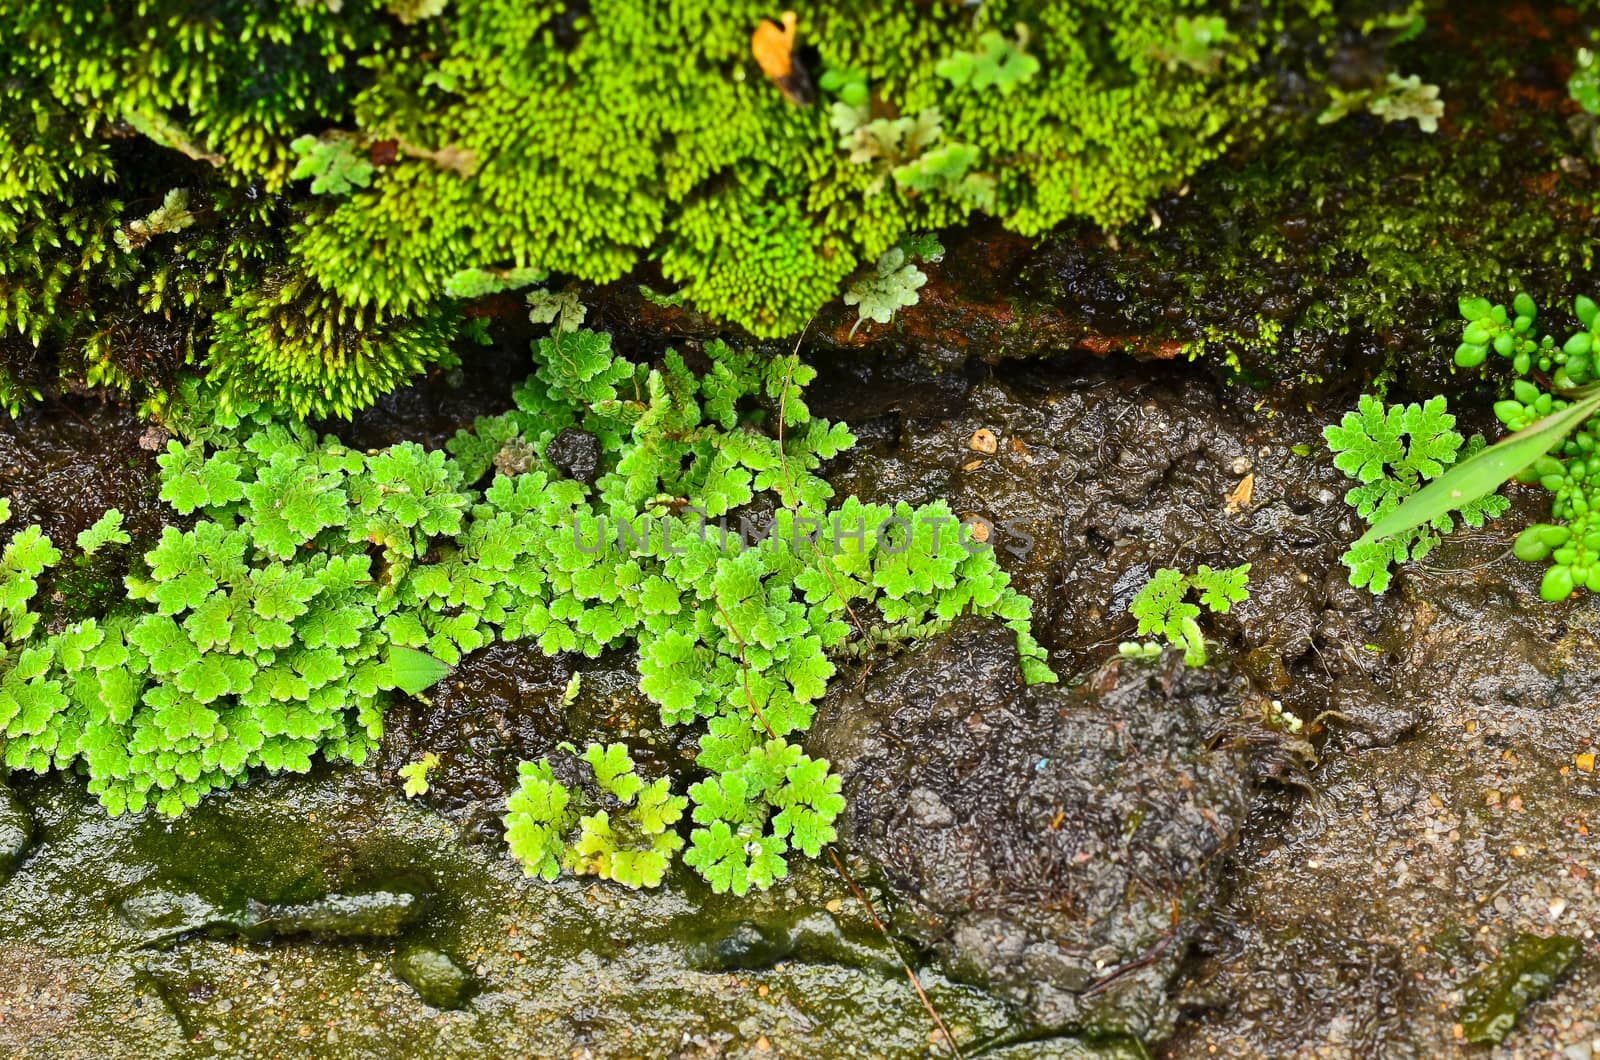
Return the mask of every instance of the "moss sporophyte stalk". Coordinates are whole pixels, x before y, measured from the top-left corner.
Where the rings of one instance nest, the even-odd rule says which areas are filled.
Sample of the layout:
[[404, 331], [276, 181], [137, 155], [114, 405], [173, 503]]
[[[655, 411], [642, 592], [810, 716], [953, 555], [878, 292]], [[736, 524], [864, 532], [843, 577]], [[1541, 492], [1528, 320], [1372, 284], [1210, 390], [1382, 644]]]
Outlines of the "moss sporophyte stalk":
[[[174, 517], [155, 537], [133, 541], [113, 511], [78, 537], [78, 552], [121, 557], [124, 593], [104, 613], [65, 624], [44, 622], [32, 603], [64, 554], [34, 525], [13, 534], [0, 559], [0, 751], [9, 770], [76, 769], [111, 813], [153, 808], [171, 816], [256, 772], [306, 772], [316, 757], [361, 763], [382, 736], [384, 712], [397, 693], [419, 694], [470, 653], [495, 641], [526, 640], [548, 654], [633, 650], [642, 689], [666, 724], [695, 726], [699, 744], [692, 775], [637, 777], [626, 747], [599, 744], [525, 765], [506, 820], [513, 849], [534, 874], [573, 870], [636, 885], [657, 883], [680, 845], [679, 817], [691, 818], [683, 860], [723, 891], [770, 885], [796, 851], [815, 857], [841, 807], [838, 777], [799, 746], [840, 656], [939, 631], [965, 613], [991, 616], [1013, 629], [1029, 681], [1055, 680], [1029, 628], [1030, 602], [1011, 588], [994, 552], [943, 504], [881, 506], [850, 498], [834, 505], [819, 465], [855, 441], [845, 426], [812, 416], [803, 395], [815, 371], [794, 356], [767, 359], [712, 341], [699, 351], [707, 368], [694, 373], [673, 349], [649, 366], [617, 357], [604, 333], [560, 330], [535, 344], [536, 373], [515, 389], [512, 410], [476, 421], [436, 451], [408, 441], [364, 453], [288, 417], [190, 380], [166, 412], [173, 437], [159, 458], [160, 495]], [[577, 433], [593, 440], [594, 474], [574, 478], [549, 458], [554, 441]], [[707, 520], [739, 519], [758, 496], [772, 512], [761, 533], [707, 533]], [[405, 767], [408, 790], [421, 795], [433, 768], [426, 757]]]

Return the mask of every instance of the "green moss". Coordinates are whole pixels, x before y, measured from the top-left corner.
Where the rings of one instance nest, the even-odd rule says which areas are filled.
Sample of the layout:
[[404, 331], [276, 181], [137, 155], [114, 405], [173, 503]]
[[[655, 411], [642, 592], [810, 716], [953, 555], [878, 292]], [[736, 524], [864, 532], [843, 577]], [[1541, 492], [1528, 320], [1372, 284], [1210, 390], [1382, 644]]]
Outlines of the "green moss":
[[70, 101], [76, 122], [91, 133], [116, 134], [119, 121], [166, 147], [245, 179], [281, 185], [294, 158], [289, 146], [293, 131], [309, 121], [330, 120], [345, 109], [358, 84], [346, 75], [347, 59], [389, 35], [389, 19], [380, 17], [381, 5], [370, 2], [341, 5], [338, 14], [321, 3], [293, 4], [239, 3], [198, 6], [178, 0], [144, 0], [111, 6], [84, 0], [25, 0], [9, 6], [0, 26], [0, 40], [57, 100]]
[[[873, 5], [830, 0], [801, 13], [798, 60], [812, 72], [856, 70], [851, 104], [868, 123], [920, 122], [923, 138], [865, 155], [842, 144], [828, 92], [808, 106], [789, 102], [752, 57], [751, 31], [773, 12], [760, 4], [602, 0], [580, 6], [491, 0], [394, 8], [375, 2], [197, 5], [147, 0], [122, 8], [29, 0], [0, 14], [0, 48], [14, 65], [0, 150], [0, 324], [6, 332], [4, 398], [38, 385], [51, 358], [75, 378], [120, 387], [166, 383], [176, 365], [199, 357], [243, 393], [281, 397], [303, 412], [347, 414], [450, 352], [457, 325], [446, 283], [464, 269], [529, 269], [587, 282], [613, 281], [651, 257], [697, 309], [766, 337], [791, 333], [904, 236], [990, 213], [1021, 234], [1039, 234], [1070, 218], [1118, 226], [1227, 147], [1244, 119], [1262, 110], [1274, 73], [1258, 60], [1287, 20], [1317, 36], [1327, 19], [1317, 5], [1288, 4], [1269, 13], [1221, 4], [1198, 52], [1185, 3]], [[115, 235], [178, 190], [189, 196], [194, 221], [130, 252], [114, 250]], [[297, 180], [295, 145], [336, 144], [346, 181]]]
[[0, 406], [13, 409], [42, 382], [42, 366], [35, 364], [41, 347], [93, 344], [96, 318], [93, 307], [74, 295], [99, 283], [117, 284], [127, 279], [106, 236], [121, 208], [120, 202], [109, 195], [110, 158], [105, 146], [85, 134], [66, 108], [38, 90], [37, 84], [19, 77], [17, 67], [0, 56], [0, 249]]
[[1475, 1043], [1499, 1043], [1512, 1031], [1521, 1012], [1527, 1005], [1549, 993], [1556, 981], [1582, 952], [1582, 944], [1578, 939], [1562, 936], [1544, 937], [1520, 933], [1511, 939], [1500, 956], [1480, 971], [1464, 985], [1460, 1017], [1466, 1039]]
[[456, 362], [450, 347], [456, 331], [456, 315], [446, 307], [414, 318], [398, 318], [340, 301], [309, 280], [289, 272], [286, 279], [271, 278], [261, 286], [242, 289], [230, 304], [215, 314], [210, 372], [232, 395], [287, 406], [299, 415], [328, 414], [348, 416], [433, 364], [451, 365]]
[[816, 228], [785, 189], [793, 187], [772, 171], [758, 171], [730, 179], [725, 187], [687, 204], [678, 218], [676, 237], [662, 252], [661, 265], [664, 276], [681, 285], [685, 296], [696, 304], [722, 306], [756, 333], [783, 334], [799, 330], [819, 305], [830, 299], [857, 264], [849, 244]]
[[[1057, 261], [1058, 295], [1103, 306], [1105, 327], [1131, 329], [1151, 339], [1176, 339], [1191, 355], [1217, 357], [1256, 377], [1330, 378], [1353, 359], [1377, 354], [1373, 370], [1417, 371], [1423, 353], [1441, 344], [1461, 290], [1539, 289], [1572, 294], [1594, 262], [1594, 192], [1562, 159], [1583, 150], [1567, 123], [1555, 72], [1565, 67], [1570, 41], [1523, 39], [1495, 49], [1475, 49], [1472, 42], [1505, 33], [1493, 14], [1450, 13], [1414, 40], [1371, 58], [1372, 78], [1398, 69], [1440, 86], [1449, 108], [1436, 134], [1422, 131], [1414, 121], [1390, 122], [1355, 113], [1330, 126], [1307, 123], [1280, 139], [1251, 145], [1196, 175], [1188, 195], [1166, 197], [1154, 206], [1161, 223], [1123, 231], [1116, 247], [1095, 247], [1086, 239]], [[1308, 109], [1322, 106], [1328, 89], [1312, 86], [1304, 102]], [[1439, 389], [1432, 376], [1418, 385]]]
[[[440, 169], [441, 150], [460, 195], [437, 199], [419, 243], [444, 249], [451, 228], [485, 264], [531, 265], [600, 282], [618, 277], [644, 252], [660, 247], [664, 268], [703, 309], [767, 335], [795, 331], [862, 260], [873, 260], [910, 227], [948, 225], [972, 213], [973, 203], [914, 182], [887, 181], [840, 149], [823, 107], [797, 108], [755, 72], [748, 35], [767, 10], [613, 2], [564, 19], [558, 6], [519, 13], [496, 3], [463, 8], [438, 24], [439, 58], [413, 80], [383, 79], [360, 101], [364, 131], [417, 146], [367, 194], [310, 221], [309, 231], [363, 214], [373, 240], [387, 245], [419, 215], [401, 204], [413, 193], [404, 169]], [[1000, 187], [994, 210], [1021, 232], [1039, 232], [1072, 215], [1114, 224], [1135, 215], [1152, 192], [1178, 182], [1226, 142], [1225, 127], [1260, 102], [1261, 86], [1241, 75], [1254, 50], [1245, 42], [1227, 56], [1225, 86], [1191, 71], [1169, 71], [1157, 56], [1174, 29], [1171, 12], [1110, 3], [1063, 14], [1054, 6], [985, 7], [976, 26], [966, 13], [899, 10], [865, 12], [826, 5], [808, 11], [801, 32], [824, 66], [862, 69], [879, 93], [873, 116], [942, 111], [947, 137], [969, 141]], [[1023, 93], [985, 91], [936, 76], [939, 60], [974, 45], [982, 30], [1019, 21], [1037, 24], [1029, 40], [1042, 70]], [[433, 296], [452, 267], [391, 251], [388, 295], [403, 305]], [[303, 242], [307, 267], [332, 289], [352, 298], [344, 258], [359, 255], [346, 228], [337, 239]], [[436, 106], [417, 108], [416, 96], [438, 89]]]

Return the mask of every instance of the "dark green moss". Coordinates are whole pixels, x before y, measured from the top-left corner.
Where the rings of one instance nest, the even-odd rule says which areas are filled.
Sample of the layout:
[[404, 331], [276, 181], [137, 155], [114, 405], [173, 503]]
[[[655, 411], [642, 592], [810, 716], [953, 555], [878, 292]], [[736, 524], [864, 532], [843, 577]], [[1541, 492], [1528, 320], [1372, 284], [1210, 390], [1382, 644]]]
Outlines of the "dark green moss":
[[1543, 937], [1521, 933], [1513, 938], [1499, 957], [1488, 965], [1464, 985], [1461, 1020], [1466, 1039], [1475, 1043], [1499, 1043], [1510, 1033], [1523, 1009], [1549, 992], [1557, 980], [1577, 958], [1583, 948], [1579, 940], [1563, 936]]
[[446, 1010], [460, 1009], [473, 992], [474, 984], [472, 977], [445, 953], [425, 946], [413, 946], [407, 948], [398, 955], [395, 962], [396, 974], [415, 989], [422, 1000], [431, 1007]]
[[1086, 302], [1106, 330], [1180, 341], [1189, 354], [1215, 356], [1255, 378], [1321, 380], [1353, 366], [1365, 372], [1419, 373], [1435, 388], [1449, 360], [1440, 351], [1454, 329], [1456, 297], [1478, 291], [1500, 299], [1521, 288], [1570, 294], [1584, 286], [1600, 226], [1592, 215], [1597, 196], [1580, 141], [1569, 128], [1564, 78], [1575, 43], [1564, 33], [1519, 34], [1496, 8], [1438, 13], [1422, 36], [1383, 54], [1349, 42], [1336, 56], [1334, 77], [1357, 81], [1389, 68], [1415, 73], [1440, 86], [1448, 109], [1437, 133], [1422, 132], [1414, 121], [1387, 124], [1364, 112], [1324, 126], [1312, 120], [1327, 94], [1310, 86], [1296, 104], [1304, 110], [1290, 135], [1249, 145], [1200, 171], [1187, 194], [1168, 195], [1155, 205], [1153, 219], [1109, 243], [1081, 234], [1060, 242], [1038, 267], [1059, 298]]

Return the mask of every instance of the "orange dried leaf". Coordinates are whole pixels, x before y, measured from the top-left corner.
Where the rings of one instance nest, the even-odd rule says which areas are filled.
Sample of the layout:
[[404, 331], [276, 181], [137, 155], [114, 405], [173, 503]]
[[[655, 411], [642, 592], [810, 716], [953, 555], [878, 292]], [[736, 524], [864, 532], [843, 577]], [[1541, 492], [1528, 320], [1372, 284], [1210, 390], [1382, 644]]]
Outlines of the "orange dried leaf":
[[751, 51], [762, 71], [780, 90], [791, 103], [802, 105], [810, 103], [814, 93], [809, 75], [795, 57], [797, 18], [793, 11], [785, 11], [779, 20], [763, 19], [751, 35]]
[[756, 61], [768, 78], [780, 82], [789, 76], [793, 68], [793, 49], [796, 32], [797, 19], [794, 11], [785, 11], [780, 20], [763, 19], [752, 35], [751, 48]]

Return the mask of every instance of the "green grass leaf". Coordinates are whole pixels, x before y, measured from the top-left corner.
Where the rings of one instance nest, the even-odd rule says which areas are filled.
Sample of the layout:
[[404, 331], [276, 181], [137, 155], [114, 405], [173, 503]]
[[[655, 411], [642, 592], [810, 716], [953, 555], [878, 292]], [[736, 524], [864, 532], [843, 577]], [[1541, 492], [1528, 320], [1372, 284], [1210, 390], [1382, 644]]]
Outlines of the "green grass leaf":
[[428, 653], [400, 645], [391, 645], [388, 650], [387, 661], [393, 686], [410, 695], [418, 695], [445, 678], [451, 671], [451, 667]]
[[1425, 525], [1484, 498], [1546, 454], [1600, 410], [1600, 392], [1580, 399], [1465, 459], [1404, 500], [1367, 530], [1353, 547], [1363, 546]]

